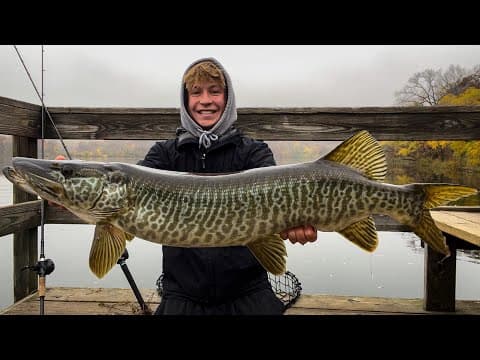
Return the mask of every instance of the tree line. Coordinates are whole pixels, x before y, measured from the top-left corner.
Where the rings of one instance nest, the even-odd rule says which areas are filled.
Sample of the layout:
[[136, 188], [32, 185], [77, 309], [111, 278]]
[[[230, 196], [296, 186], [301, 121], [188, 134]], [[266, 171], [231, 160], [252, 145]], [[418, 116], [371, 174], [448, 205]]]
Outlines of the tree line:
[[[416, 73], [410, 77], [406, 85], [400, 90], [395, 93], [397, 104], [404, 106], [461, 106], [480, 105], [480, 64], [469, 69], [456, 65], [450, 65], [446, 70], [438, 69], [429, 69]], [[445, 171], [480, 171], [480, 141], [472, 140], [468, 141], [409, 141], [383, 142], [393, 156], [405, 160], [412, 159], [425, 159], [433, 166], [437, 168], [445, 168]]]

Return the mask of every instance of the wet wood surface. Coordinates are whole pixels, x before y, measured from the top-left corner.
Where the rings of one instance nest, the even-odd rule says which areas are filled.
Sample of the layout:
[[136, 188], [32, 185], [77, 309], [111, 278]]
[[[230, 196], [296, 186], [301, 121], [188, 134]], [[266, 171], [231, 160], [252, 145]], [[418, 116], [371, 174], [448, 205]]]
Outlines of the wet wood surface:
[[[423, 310], [423, 299], [386, 298], [374, 297], [319, 295], [302, 294], [294, 304], [286, 311], [284, 315], [414, 315], [439, 314], [480, 315], [480, 301], [472, 300], [456, 300], [456, 311], [452, 313], [435, 312]], [[47, 289], [45, 301], [45, 315], [143, 315], [131, 289], [105, 288], [84, 288], [57, 287]], [[39, 315], [39, 304], [38, 295], [35, 293], [3, 310], [0, 314], [5, 315]], [[142, 297], [153, 312], [159, 304], [160, 299], [155, 289], [141, 289]]]
[[480, 246], [480, 212], [460, 211], [440, 211], [431, 211], [432, 217], [440, 230], [477, 246]]

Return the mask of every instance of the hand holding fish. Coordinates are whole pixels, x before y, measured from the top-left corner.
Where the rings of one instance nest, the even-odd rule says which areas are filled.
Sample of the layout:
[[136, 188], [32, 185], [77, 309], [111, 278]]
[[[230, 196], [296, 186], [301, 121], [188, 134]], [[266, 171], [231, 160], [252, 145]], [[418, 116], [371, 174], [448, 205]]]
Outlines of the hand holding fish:
[[282, 239], [285, 240], [289, 239], [292, 244], [299, 243], [304, 245], [308, 242], [313, 242], [317, 240], [317, 231], [314, 226], [310, 225], [301, 226], [292, 228], [280, 232], [279, 234]]

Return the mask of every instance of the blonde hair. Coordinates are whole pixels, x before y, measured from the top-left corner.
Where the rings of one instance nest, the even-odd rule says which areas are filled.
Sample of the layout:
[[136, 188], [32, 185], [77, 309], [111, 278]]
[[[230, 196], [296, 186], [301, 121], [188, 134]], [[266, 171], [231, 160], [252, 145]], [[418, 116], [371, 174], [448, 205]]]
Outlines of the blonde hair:
[[191, 91], [194, 85], [200, 82], [209, 81], [213, 81], [223, 89], [226, 87], [225, 83], [225, 79], [223, 73], [216, 64], [210, 61], [206, 61], [196, 64], [190, 68], [184, 76], [183, 80], [185, 84], [187, 91]]

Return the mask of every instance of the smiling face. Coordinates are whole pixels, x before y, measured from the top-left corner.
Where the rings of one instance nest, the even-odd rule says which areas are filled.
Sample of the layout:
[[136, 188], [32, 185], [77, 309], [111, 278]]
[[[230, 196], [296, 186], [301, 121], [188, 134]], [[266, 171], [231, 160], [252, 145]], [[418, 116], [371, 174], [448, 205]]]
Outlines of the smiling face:
[[203, 129], [207, 130], [213, 127], [219, 120], [225, 108], [226, 102], [225, 90], [215, 81], [203, 81], [194, 84], [188, 92], [188, 111], [197, 124], [199, 124]]
[[226, 92], [226, 83], [224, 75], [221, 69], [213, 61], [203, 61], [192, 66], [186, 73], [183, 80], [188, 94], [186, 106], [190, 115], [196, 123], [206, 130], [211, 129], [220, 119], [226, 106], [227, 97]]

